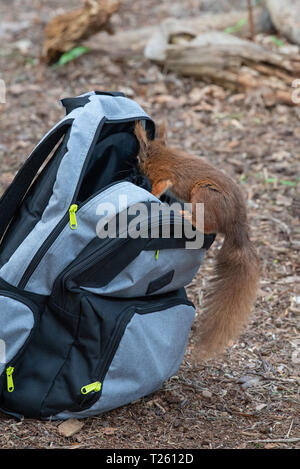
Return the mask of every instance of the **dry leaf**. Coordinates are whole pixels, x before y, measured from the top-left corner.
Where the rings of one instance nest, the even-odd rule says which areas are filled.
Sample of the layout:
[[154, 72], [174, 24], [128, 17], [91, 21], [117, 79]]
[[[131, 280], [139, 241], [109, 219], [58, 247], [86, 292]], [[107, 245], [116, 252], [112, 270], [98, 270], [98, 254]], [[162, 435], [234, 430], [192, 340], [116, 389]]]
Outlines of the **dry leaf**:
[[113, 435], [117, 430], [118, 432], [118, 428], [114, 427], [105, 427], [102, 429], [102, 433], [106, 435]]

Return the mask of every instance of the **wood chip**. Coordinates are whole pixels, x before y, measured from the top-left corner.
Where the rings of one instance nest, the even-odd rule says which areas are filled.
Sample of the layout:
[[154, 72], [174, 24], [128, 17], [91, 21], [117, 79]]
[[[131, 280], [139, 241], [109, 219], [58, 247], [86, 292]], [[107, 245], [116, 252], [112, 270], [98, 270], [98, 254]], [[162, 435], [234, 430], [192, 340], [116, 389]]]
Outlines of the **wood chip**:
[[58, 428], [59, 434], [65, 437], [70, 437], [81, 430], [84, 424], [85, 423], [76, 419], [68, 419], [59, 425]]
[[255, 409], [257, 410], [255, 411], [259, 411], [258, 412], [265, 408], [267, 405], [268, 404], [258, 404]]
[[212, 394], [211, 392], [207, 390], [203, 390], [202, 392], [202, 396], [205, 398], [209, 399], [212, 398]]

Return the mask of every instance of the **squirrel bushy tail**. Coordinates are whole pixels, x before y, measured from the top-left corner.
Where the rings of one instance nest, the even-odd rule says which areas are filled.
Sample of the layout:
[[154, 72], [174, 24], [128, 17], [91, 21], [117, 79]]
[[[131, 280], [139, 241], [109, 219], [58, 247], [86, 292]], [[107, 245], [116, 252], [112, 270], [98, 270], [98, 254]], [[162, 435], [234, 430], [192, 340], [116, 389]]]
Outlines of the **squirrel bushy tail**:
[[227, 346], [229, 342], [237, 337], [247, 322], [252, 305], [256, 297], [259, 279], [260, 263], [255, 249], [251, 241], [249, 240], [247, 230], [242, 235], [243, 241], [241, 242], [241, 232], [238, 236], [238, 241], [233, 233], [226, 233], [222, 247], [217, 256], [214, 268], [213, 276], [209, 279], [207, 292], [204, 298], [204, 312], [201, 318], [199, 329], [199, 336], [197, 334], [195, 355], [199, 357], [208, 358], [223, 350]]

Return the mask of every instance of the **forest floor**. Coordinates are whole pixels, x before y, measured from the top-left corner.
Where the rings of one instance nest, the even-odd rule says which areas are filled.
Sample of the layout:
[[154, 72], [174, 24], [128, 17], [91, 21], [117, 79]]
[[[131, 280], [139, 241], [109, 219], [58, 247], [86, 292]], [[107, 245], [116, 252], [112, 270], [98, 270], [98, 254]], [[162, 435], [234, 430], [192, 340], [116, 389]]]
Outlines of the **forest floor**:
[[[215, 242], [197, 276], [187, 289], [189, 297], [195, 303], [198, 312], [184, 359], [177, 374], [165, 383], [163, 389], [138, 401], [99, 416], [86, 419], [80, 432], [69, 438], [59, 435], [59, 421], [44, 422], [27, 419], [18, 422], [6, 415], [0, 414], [0, 448], [132, 448], [182, 449], [203, 448], [300, 448], [300, 406], [299, 383], [300, 343], [300, 267], [299, 262], [300, 240], [299, 208], [300, 162], [300, 108], [281, 105], [266, 107], [257, 92], [246, 96], [206, 83], [168, 73], [137, 54], [125, 59], [114, 59], [99, 53], [88, 53], [56, 70], [40, 63], [39, 58], [45, 24], [53, 16], [77, 5], [80, 1], [61, 1], [13, 0], [0, 3], [0, 78], [5, 80], [7, 88], [7, 103], [0, 106], [0, 191], [4, 190], [33, 147], [47, 130], [62, 117], [62, 108], [58, 105], [59, 98], [78, 95], [90, 90], [120, 90], [140, 103], [156, 122], [167, 120], [169, 143], [204, 157], [233, 177], [247, 195], [252, 236], [262, 261], [262, 273], [259, 294], [250, 323], [235, 344], [219, 357], [201, 364], [192, 360], [195, 333], [201, 309], [201, 293], [210, 274], [212, 263], [221, 244], [221, 238]], [[195, 15], [199, 2], [190, 0], [161, 2], [157, 0], [125, 1], [113, 21], [115, 29], [130, 29], [156, 23], [168, 16]]]

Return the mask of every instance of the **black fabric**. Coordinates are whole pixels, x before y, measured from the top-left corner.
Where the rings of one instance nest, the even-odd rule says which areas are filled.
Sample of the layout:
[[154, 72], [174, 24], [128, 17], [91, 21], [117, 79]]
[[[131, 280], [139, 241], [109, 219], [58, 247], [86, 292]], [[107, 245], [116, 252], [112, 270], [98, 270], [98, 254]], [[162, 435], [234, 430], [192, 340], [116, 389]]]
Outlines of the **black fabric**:
[[135, 165], [136, 156], [138, 151], [138, 144], [134, 135], [127, 132], [118, 132], [110, 135], [100, 141], [95, 147], [84, 177], [78, 196], [78, 201], [82, 202], [94, 193], [96, 193], [104, 187], [112, 183], [129, 177], [132, 169]]
[[[68, 114], [78, 107], [82, 107], [89, 102], [89, 96], [79, 96], [77, 97], [65, 98], [61, 100], [62, 105], [64, 106], [66, 110], [66, 114]], [[126, 96], [123, 93], [119, 92], [106, 92], [96, 91], [95, 94], [98, 95], [105, 95], [117, 97], [119, 96], [124, 97]]]
[[149, 295], [155, 292], [169, 284], [172, 280], [175, 272], [174, 269], [156, 279], [149, 283], [146, 294]]
[[147, 176], [143, 175], [139, 170], [137, 166], [133, 166], [130, 171], [129, 175], [125, 179], [125, 181], [128, 181], [148, 191], [149, 192], [151, 192], [152, 188], [151, 184]]
[[93, 194], [116, 181], [127, 180], [136, 183], [140, 182], [146, 187], [150, 189], [150, 183], [146, 182], [146, 178], [142, 178], [137, 169], [137, 156], [139, 148], [138, 142], [134, 134], [135, 121], [112, 123], [104, 123], [99, 140], [95, 147], [88, 163], [78, 196], [78, 201], [81, 202], [85, 200]]
[[[141, 183], [143, 187], [151, 190], [151, 186], [146, 177], [142, 177], [137, 168], [137, 156], [139, 149], [138, 141], [134, 133], [135, 121], [133, 120], [116, 122], [107, 122], [102, 126], [100, 137], [89, 160], [81, 186], [78, 196], [78, 202], [82, 202], [95, 193], [114, 182], [125, 180], [129, 180], [138, 185]], [[148, 119], [146, 122], [146, 128], [149, 138], [153, 139], [155, 132], [154, 122]]]
[[[187, 242], [193, 242], [195, 238], [188, 239], [183, 236], [180, 238], [155, 238], [151, 239], [145, 248], [145, 250], [154, 250], [175, 249], [184, 249]], [[208, 250], [212, 244], [215, 238], [216, 234], [204, 234], [204, 239], [203, 243], [202, 248]]]
[[76, 108], [85, 106], [89, 101], [88, 95], [83, 97], [71, 98], [65, 98], [60, 101], [63, 106], [66, 110], [66, 115], [72, 112]]
[[214, 233], [210, 234], [204, 234], [204, 240], [203, 249], [204, 247], [207, 251], [210, 248], [214, 241], [216, 237], [216, 234]]
[[44, 295], [39, 294], [32, 292], [23, 290], [10, 284], [0, 277], [0, 290], [7, 291], [24, 296], [22, 297], [27, 298], [37, 304], [39, 308], [43, 307], [47, 301], [47, 297]]
[[[88, 266], [83, 267], [84, 263], [78, 266], [77, 271], [67, 280], [66, 287], [71, 290], [80, 286], [91, 287], [100, 287], [106, 285], [131, 262], [137, 257], [144, 248], [148, 240], [140, 237], [133, 240], [129, 238], [123, 240], [118, 238], [110, 240], [110, 244], [116, 248], [113, 251], [113, 257], [111, 253], [101, 258], [102, 250], [98, 248], [99, 242], [99, 238], [97, 238], [86, 248], [83, 251], [76, 261], [80, 263], [80, 259], [85, 259], [89, 257], [89, 253], [95, 253], [94, 259], [88, 262]], [[117, 259], [117, 262], [113, 262], [112, 259]]]
[[117, 92], [113, 91], [107, 92], [99, 91], [95, 91], [95, 94], [98, 95], [105, 95], [117, 97], [125, 97], [125, 94], [122, 92]]
[[73, 120], [71, 119], [63, 122], [60, 126], [56, 128], [48, 135], [46, 139], [39, 144], [26, 161], [17, 174], [11, 184], [4, 193], [0, 200], [0, 239], [1, 239], [17, 209], [19, 206], [32, 183], [38, 171], [60, 139], [67, 131]]

